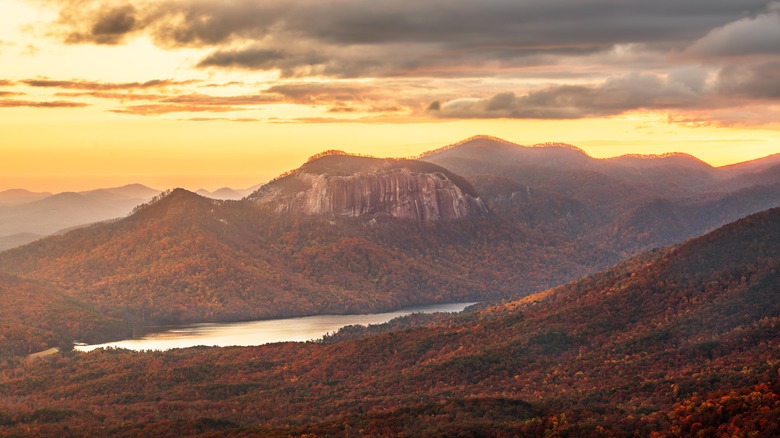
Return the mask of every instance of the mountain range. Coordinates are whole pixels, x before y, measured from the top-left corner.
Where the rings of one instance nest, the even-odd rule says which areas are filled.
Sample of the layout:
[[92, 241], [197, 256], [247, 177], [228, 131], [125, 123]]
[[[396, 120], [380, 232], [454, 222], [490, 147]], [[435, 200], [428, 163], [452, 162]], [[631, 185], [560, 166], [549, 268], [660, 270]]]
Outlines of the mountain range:
[[134, 184], [121, 187], [78, 192], [65, 192], [56, 194], [27, 192], [23, 190], [8, 190], [0, 193], [0, 250], [11, 248], [60, 232], [64, 232], [75, 227], [125, 216], [138, 204], [146, 202], [161, 192], [139, 184]]
[[[75, 228], [99, 222], [123, 217], [130, 213], [137, 205], [147, 202], [163, 191], [136, 184], [119, 187], [99, 189], [79, 192], [65, 192], [54, 194], [46, 192], [32, 192], [22, 189], [13, 189], [0, 192], [0, 251], [23, 245], [52, 234], [63, 233]], [[215, 199], [241, 199], [259, 187], [255, 186], [247, 189], [235, 190], [227, 187], [211, 192], [204, 189], [197, 190], [202, 196]]]
[[[77, 229], [0, 253], [0, 272], [46, 285], [84, 308], [94, 309], [107, 321], [123, 321], [124, 327], [110, 333], [123, 333], [134, 324], [228, 321], [328, 313], [356, 313], [387, 310], [416, 304], [496, 299], [531, 294], [595, 272], [642, 251], [686, 240], [746, 215], [780, 205], [780, 175], [776, 156], [726, 168], [714, 168], [686, 154], [595, 159], [571, 145], [550, 144], [527, 147], [480, 135], [424, 155], [418, 161], [352, 156], [335, 150], [317, 155], [294, 171], [267, 183], [242, 200], [214, 200], [180, 189], [168, 191], [135, 208], [128, 217]], [[89, 324], [72, 333], [88, 333]], [[747, 187], [745, 181], [762, 182]]]
[[546, 291], [449, 317], [439, 317], [424, 325], [394, 321], [383, 334], [369, 328], [343, 341], [277, 344], [238, 348], [200, 348], [143, 353], [115, 350], [62, 354], [22, 366], [10, 362], [0, 367], [0, 433], [13, 435], [32, 430], [42, 435], [73, 434], [285, 436], [776, 436], [780, 431], [780, 330], [780, 209], [776, 208], [734, 222], [683, 244], [643, 253], [601, 272]]

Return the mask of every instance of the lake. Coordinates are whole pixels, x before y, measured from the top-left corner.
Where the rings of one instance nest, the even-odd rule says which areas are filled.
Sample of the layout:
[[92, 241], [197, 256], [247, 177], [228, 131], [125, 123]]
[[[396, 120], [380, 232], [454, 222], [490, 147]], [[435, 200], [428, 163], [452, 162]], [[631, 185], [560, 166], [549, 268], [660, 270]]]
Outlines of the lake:
[[316, 340], [345, 326], [379, 324], [387, 322], [394, 318], [414, 313], [459, 312], [475, 302], [469, 303], [455, 303], [410, 307], [391, 312], [372, 314], [334, 315], [325, 315], [231, 323], [206, 323], [165, 327], [139, 338], [94, 345], [78, 345], [74, 349], [85, 352], [104, 347], [122, 348], [139, 351], [146, 350], [164, 350], [197, 346], [252, 346], [276, 342]]

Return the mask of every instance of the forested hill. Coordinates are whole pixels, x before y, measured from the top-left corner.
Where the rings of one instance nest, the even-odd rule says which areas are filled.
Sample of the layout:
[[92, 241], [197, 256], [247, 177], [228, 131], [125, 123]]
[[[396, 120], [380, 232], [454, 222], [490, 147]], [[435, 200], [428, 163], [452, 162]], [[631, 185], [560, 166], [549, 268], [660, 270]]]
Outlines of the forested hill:
[[197, 348], [163, 353], [108, 351], [62, 355], [19, 368], [7, 363], [0, 371], [0, 400], [5, 400], [0, 433], [12, 434], [31, 429], [43, 434], [60, 434], [67, 428], [78, 433], [170, 434], [210, 435], [217, 434], [287, 436], [423, 435], [556, 436], [776, 436], [780, 431], [780, 262], [780, 208], [748, 217], [680, 246], [644, 254], [607, 271], [525, 299], [450, 318], [429, 326], [336, 343], [281, 344], [246, 348], [210, 349]]
[[607, 251], [562, 235], [533, 230], [523, 224], [492, 215], [462, 218], [458, 220], [421, 222], [374, 215], [357, 218], [275, 213], [251, 201], [214, 201], [180, 189], [140, 209], [126, 219], [76, 230], [0, 254], [2, 270], [56, 285], [70, 297], [93, 306], [107, 314], [133, 322], [223, 321], [325, 313], [357, 313], [390, 309], [421, 303], [480, 300], [539, 290], [581, 276], [611, 262], [615, 257]]

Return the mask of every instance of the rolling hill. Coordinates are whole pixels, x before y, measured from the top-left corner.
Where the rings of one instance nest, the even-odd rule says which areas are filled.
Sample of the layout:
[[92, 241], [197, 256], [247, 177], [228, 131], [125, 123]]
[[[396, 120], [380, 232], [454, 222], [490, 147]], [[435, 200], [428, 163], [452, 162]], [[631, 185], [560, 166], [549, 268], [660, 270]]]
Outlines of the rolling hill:
[[113, 350], [59, 355], [24, 366], [5, 364], [0, 369], [0, 398], [3, 402], [0, 433], [13, 434], [33, 429], [40, 434], [74, 433], [228, 435], [239, 436], [469, 435], [508, 436], [650, 436], [729, 435], [774, 436], [780, 432], [780, 330], [780, 208], [745, 218], [682, 245], [645, 253], [606, 271], [536, 295], [444, 319], [429, 325], [333, 343], [290, 343], [241, 348], [197, 348], [157, 353], [137, 353]]

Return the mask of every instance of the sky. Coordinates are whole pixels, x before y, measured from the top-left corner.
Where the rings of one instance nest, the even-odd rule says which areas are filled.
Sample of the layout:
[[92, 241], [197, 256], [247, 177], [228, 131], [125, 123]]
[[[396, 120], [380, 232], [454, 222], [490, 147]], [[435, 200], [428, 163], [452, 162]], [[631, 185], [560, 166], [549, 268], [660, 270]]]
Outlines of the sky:
[[376, 156], [409, 157], [482, 133], [524, 145], [558, 141], [576, 145], [594, 157], [685, 152], [717, 166], [780, 153], [780, 2], [747, 0], [235, 0], [0, 0], [0, 190], [15, 188], [54, 192], [141, 183], [156, 188], [184, 187], [188, 189], [253, 186], [300, 165], [310, 156], [329, 148]]

